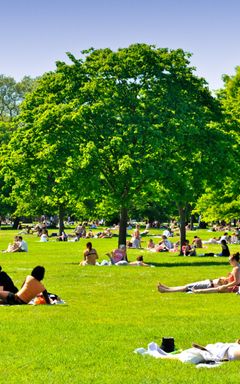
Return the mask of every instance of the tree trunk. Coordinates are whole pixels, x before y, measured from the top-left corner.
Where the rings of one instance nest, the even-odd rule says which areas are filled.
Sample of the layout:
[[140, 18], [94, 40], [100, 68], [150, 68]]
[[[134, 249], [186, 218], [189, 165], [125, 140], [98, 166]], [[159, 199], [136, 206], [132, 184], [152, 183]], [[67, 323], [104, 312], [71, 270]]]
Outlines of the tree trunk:
[[126, 234], [127, 228], [128, 212], [127, 208], [123, 207], [121, 207], [120, 216], [119, 234], [118, 245], [119, 246], [122, 244], [126, 245]]
[[185, 207], [179, 207], [180, 226], [180, 255], [183, 255], [182, 248], [183, 245], [186, 239], [186, 226], [185, 228], [186, 222], [186, 211]]
[[191, 214], [190, 219], [190, 229], [193, 230], [194, 230], [194, 215]]
[[59, 236], [63, 234], [62, 233], [64, 230], [64, 210], [62, 206], [60, 204], [59, 209]]

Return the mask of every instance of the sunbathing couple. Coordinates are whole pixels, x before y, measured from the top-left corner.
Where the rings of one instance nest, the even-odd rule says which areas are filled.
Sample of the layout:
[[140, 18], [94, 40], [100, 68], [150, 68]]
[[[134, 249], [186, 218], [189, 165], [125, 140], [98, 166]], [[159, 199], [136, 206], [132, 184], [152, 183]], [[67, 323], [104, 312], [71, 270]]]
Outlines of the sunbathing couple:
[[46, 303], [50, 305], [50, 300], [46, 289], [41, 282], [43, 280], [45, 272], [45, 268], [41, 266], [37, 266], [32, 270], [31, 275], [27, 276], [20, 290], [15, 287], [10, 277], [4, 272], [0, 272], [0, 285], [2, 290], [0, 290], [0, 303], [6, 304], [15, 305], [27, 304], [39, 294], [42, 293]]
[[195, 293], [223, 293], [238, 292], [240, 284], [240, 271], [239, 256], [239, 252], [238, 252], [229, 257], [229, 262], [233, 268], [227, 277], [221, 277], [217, 279], [211, 280], [206, 280], [193, 283], [185, 285], [186, 286], [170, 287], [166, 286], [160, 283], [158, 285], [158, 290], [160, 293], [183, 292], [187, 292], [191, 291]]
[[26, 241], [23, 240], [22, 236], [15, 236], [14, 239], [13, 243], [11, 243], [9, 244], [7, 249], [2, 251], [4, 253], [24, 252], [26, 252], [28, 251], [28, 247]]

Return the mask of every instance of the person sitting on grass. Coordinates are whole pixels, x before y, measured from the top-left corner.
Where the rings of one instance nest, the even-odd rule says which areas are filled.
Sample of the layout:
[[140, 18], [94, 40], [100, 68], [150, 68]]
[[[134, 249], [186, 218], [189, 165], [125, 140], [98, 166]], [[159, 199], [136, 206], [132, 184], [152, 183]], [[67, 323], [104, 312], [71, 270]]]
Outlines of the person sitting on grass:
[[155, 248], [155, 244], [153, 240], [151, 239], [149, 239], [149, 241], [147, 245], [147, 249], [154, 249]]
[[140, 225], [137, 224], [135, 229], [132, 235], [131, 241], [132, 247], [133, 248], [141, 248], [141, 244], [140, 229]]
[[221, 240], [222, 252], [217, 255], [219, 256], [225, 256], [229, 257], [230, 255], [230, 253], [226, 240], [222, 239], [224, 240]]
[[162, 241], [160, 241], [158, 245], [155, 246], [156, 252], [166, 252], [171, 251], [169, 250], [173, 248], [173, 244], [169, 241], [165, 235], [162, 235]]
[[118, 263], [120, 261], [124, 261], [122, 260], [128, 261], [127, 259], [126, 246], [123, 244], [118, 247], [120, 248], [115, 249], [111, 252], [106, 254], [110, 259], [111, 263], [114, 264]]
[[16, 249], [12, 252], [28, 252], [28, 246], [26, 241], [24, 240], [23, 240], [22, 236], [18, 236], [18, 245], [17, 249]]
[[44, 230], [43, 230], [41, 235], [40, 238], [40, 242], [48, 242], [48, 235], [46, 231]]
[[20, 290], [16, 293], [9, 291], [0, 291], [0, 299], [3, 303], [12, 305], [16, 305], [27, 304], [34, 298], [39, 294], [42, 293], [45, 300], [47, 304], [50, 304], [50, 300], [48, 296], [47, 290], [41, 282], [43, 280], [45, 272], [45, 268], [41, 266], [37, 266], [32, 270], [31, 275], [27, 276]]
[[192, 248], [189, 243], [189, 240], [185, 240], [185, 241], [182, 247], [182, 251], [184, 256], [196, 256], [196, 252], [195, 247]]
[[80, 265], [84, 266], [87, 265], [96, 265], [96, 260], [98, 259], [98, 255], [97, 251], [93, 248], [92, 249], [92, 244], [93, 243], [89, 242], [86, 244], [86, 248], [84, 252], [84, 260], [80, 262]]
[[19, 247], [19, 236], [15, 236], [14, 239], [13, 243], [9, 243], [9, 244], [6, 250], [2, 250], [3, 253], [11, 253], [16, 251]]
[[193, 292], [196, 293], [236, 293], [239, 291], [240, 281], [240, 271], [239, 256], [239, 252], [236, 253], [229, 257], [229, 261], [232, 267], [233, 267], [232, 271], [228, 275], [226, 283], [220, 286], [206, 289], [194, 289]]
[[0, 291], [9, 291], [14, 293], [18, 292], [18, 289], [14, 284], [12, 280], [8, 274], [6, 272], [2, 271], [2, 267], [0, 265]]
[[195, 248], [203, 248], [202, 241], [199, 237], [200, 236], [194, 236], [194, 238], [192, 244]]

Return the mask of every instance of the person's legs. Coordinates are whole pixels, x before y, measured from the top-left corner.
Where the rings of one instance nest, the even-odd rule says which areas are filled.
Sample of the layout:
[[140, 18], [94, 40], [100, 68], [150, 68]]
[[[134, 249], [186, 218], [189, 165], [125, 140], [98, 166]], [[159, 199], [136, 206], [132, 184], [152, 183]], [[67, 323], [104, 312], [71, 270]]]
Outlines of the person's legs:
[[186, 292], [187, 290], [187, 286], [168, 287], [163, 285], [160, 282], [157, 287], [159, 292], [161, 293], [165, 293], [182, 292]]

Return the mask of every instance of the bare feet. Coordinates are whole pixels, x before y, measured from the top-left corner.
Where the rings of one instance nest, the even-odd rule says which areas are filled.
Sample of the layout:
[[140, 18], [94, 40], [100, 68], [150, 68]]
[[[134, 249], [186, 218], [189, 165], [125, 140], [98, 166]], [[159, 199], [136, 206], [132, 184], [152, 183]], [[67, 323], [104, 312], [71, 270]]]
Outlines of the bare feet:
[[159, 283], [157, 287], [157, 288], [160, 293], [164, 293], [168, 292], [168, 289], [160, 283]]
[[163, 287], [168, 290], [169, 288], [169, 287], [159, 282], [159, 285]]

